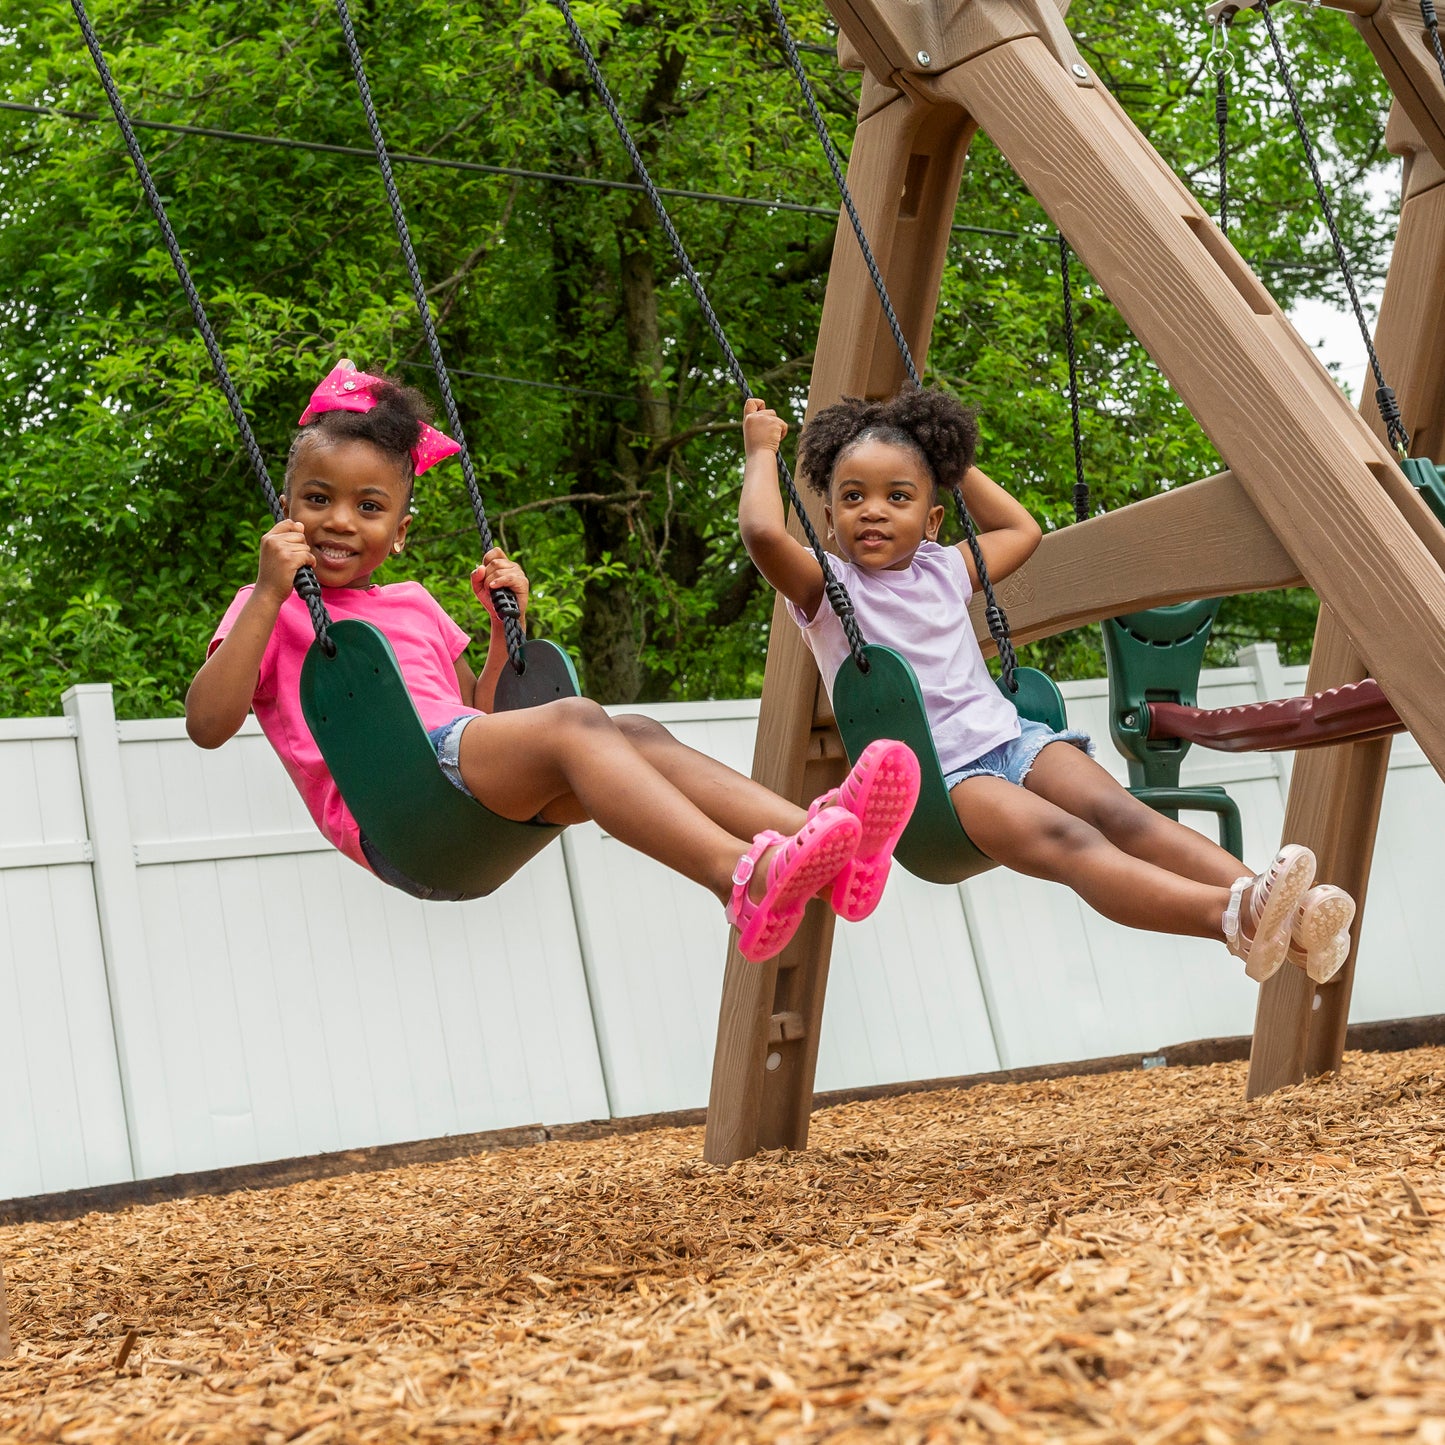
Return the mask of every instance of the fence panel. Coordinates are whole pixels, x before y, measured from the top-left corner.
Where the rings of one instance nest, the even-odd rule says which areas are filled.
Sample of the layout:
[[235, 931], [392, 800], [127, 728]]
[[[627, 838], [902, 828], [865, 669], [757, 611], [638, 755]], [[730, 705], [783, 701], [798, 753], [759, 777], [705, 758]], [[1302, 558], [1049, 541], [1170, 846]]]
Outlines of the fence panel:
[[[80, 687], [67, 696], [67, 718], [0, 723], [0, 1198], [523, 1123], [657, 1112], [706, 1102], [726, 940], [724, 916], [710, 894], [586, 825], [572, 829], [488, 901], [426, 906], [388, 889], [328, 849], [253, 722], [214, 753], [192, 747], [179, 720], [115, 725], [107, 687]], [[822, 1090], [1133, 1052], [1185, 1039], [1250, 1031], [1256, 989], [1217, 943], [1134, 932], [1097, 918], [1067, 889], [996, 870], [953, 890], [897, 875], [873, 920], [838, 927], [816, 1085]], [[1445, 1012], [1445, 970], [1439, 969], [1439, 891], [1429, 870], [1445, 787], [1409, 738], [1395, 741], [1352, 1014], [1365, 1020]], [[1225, 784], [1242, 806], [1248, 860], [1258, 866], [1278, 843], [1289, 758], [1193, 750], [1183, 781]], [[747, 701], [645, 707], [685, 742], [746, 771], [759, 707]], [[1200, 701], [1217, 707], [1303, 687], [1304, 669], [1280, 669], [1272, 647], [1246, 654], [1251, 666], [1205, 673]], [[1066, 685], [1071, 718], [1098, 738], [1100, 761], [1122, 779], [1126, 771], [1108, 743], [1104, 683]]]
[[0, 720], [0, 1013], [0, 1196], [15, 1196], [111, 1183], [133, 1177], [91, 871], [91, 856], [76, 753], [75, 729], [68, 719]]
[[122, 724], [121, 749], [164, 1068], [169, 1080], [165, 1118], [147, 1120], [147, 1171], [164, 1173], [537, 1122], [605, 1116], [607, 1107], [561, 849], [550, 849], [490, 898], [465, 904], [425, 905], [388, 888], [326, 846], [252, 719], [237, 738], [215, 753], [194, 748], [178, 721]]

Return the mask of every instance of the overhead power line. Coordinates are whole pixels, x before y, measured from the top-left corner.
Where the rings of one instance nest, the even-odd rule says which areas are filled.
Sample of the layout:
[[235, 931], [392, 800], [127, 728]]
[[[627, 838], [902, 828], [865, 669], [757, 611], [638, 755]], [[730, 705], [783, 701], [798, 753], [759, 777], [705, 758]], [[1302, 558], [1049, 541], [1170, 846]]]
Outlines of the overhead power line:
[[[636, 182], [403, 153], [390, 156], [394, 163], [446, 169], [525, 180], [640, 193], [644, 188]], [[235, 143], [329, 154], [375, 162], [372, 149], [213, 128], [130, 118], [133, 127]], [[825, 217], [836, 222], [839, 208], [697, 190], [658, 187], [658, 193], [668, 198]], [[0, 100], [0, 111], [57, 117], [91, 123], [109, 119], [96, 112]], [[984, 227], [954, 221], [951, 231], [1056, 246], [1054, 231], [1033, 232]], [[1332, 268], [1316, 263], [1281, 260], [1262, 260], [1251, 264], [1261, 269], [1327, 272]]]

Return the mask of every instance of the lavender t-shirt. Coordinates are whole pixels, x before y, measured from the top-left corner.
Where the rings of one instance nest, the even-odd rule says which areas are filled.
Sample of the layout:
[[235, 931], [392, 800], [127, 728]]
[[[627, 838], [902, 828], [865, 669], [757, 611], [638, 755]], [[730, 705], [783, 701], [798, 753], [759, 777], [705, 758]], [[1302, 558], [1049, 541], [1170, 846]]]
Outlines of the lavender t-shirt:
[[[830, 555], [830, 564], [849, 593], [864, 640], [888, 646], [908, 660], [917, 675], [939, 758], [945, 775], [1020, 734], [1019, 714], [990, 678], [967, 611], [972, 589], [964, 560], [957, 549], [924, 540], [907, 569], [867, 570]], [[817, 663], [831, 698], [834, 678], [850, 654], [841, 624], [825, 598], [810, 621], [792, 602], [786, 603]]]

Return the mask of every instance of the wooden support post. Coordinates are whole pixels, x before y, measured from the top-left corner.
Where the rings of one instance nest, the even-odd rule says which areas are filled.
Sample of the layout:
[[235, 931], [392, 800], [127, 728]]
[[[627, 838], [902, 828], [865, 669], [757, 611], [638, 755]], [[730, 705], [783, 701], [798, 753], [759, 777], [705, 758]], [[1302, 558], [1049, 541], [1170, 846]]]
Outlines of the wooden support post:
[[[859, 211], [921, 370], [962, 162], [976, 122], [988, 132], [1179, 392], [1232, 470], [1216, 494], [1243, 493], [1227, 504], [1246, 542], [1247, 561], [1224, 559], [1216, 536], [1189, 584], [1196, 594], [1305, 580], [1319, 593], [1348, 648], [1363, 656], [1437, 770], [1445, 774], [1445, 532], [1407, 481], [1389, 450], [1352, 409], [1237, 252], [1079, 59], [1061, 19], [1068, 0], [928, 0], [902, 7], [878, 0], [829, 0], [841, 30], [840, 53], [860, 59], [867, 70], [849, 176]], [[832, 919], [812, 920], [772, 968], [754, 969], [732, 956], [725, 981], [705, 1154], [727, 1163], [768, 1144], [804, 1143]], [[843, 392], [887, 395], [902, 378], [852, 237], [840, 226], [819, 337], [809, 408], [830, 404]], [[1045, 548], [1005, 589], [1005, 605], [1021, 616], [1023, 639], [1169, 598], [1168, 583], [1156, 575], [1098, 590], [1082, 603], [1068, 600], [1064, 573], [1089, 541], [1107, 540], [1106, 551], [1143, 530], [1131, 507], [1117, 520]], [[825, 720], [810, 659], [778, 607], [765, 679], [754, 775], [780, 792], [801, 799], [807, 741]], [[799, 1047], [797, 1065], [767, 1070], [770, 1031], [781, 1049]], [[1445, 109], [1427, 94], [1426, 120]]]
[[[996, 587], [996, 595], [1006, 610], [1014, 643], [1023, 644], [1124, 613], [1193, 599], [1302, 585], [1299, 569], [1231, 474], [1226, 472], [1047, 534], [1033, 558]], [[975, 632], [987, 653], [992, 649], [981, 597], [975, 596], [971, 610]]]
[[[731, 948], [726, 966], [703, 1155], [713, 1163], [728, 1163], [762, 1149], [806, 1145], [834, 919], [823, 904], [814, 903], [793, 943], [771, 964], [748, 964]], [[920, 369], [927, 349], [964, 157], [975, 128], [955, 106], [921, 106], [866, 80], [859, 125], [847, 173], [869, 241], [889, 286], [904, 333]], [[841, 779], [844, 759], [811, 655], [780, 604], [775, 606], [752, 776], [800, 803]], [[831, 405], [846, 393], [884, 396], [894, 392], [906, 376], [847, 219], [840, 224], [822, 315], [809, 396], [809, 410]], [[775, 1016], [798, 1015], [797, 1037], [768, 1044]], [[821, 501], [805, 496], [816, 526], [822, 526]]]
[[[1321, 877], [1353, 893], [1359, 908], [1349, 960], [1336, 978], [1319, 991], [1301, 971], [1286, 968], [1263, 986], [1258, 1004], [1247, 1091], [1251, 1098], [1340, 1067], [1369, 874], [1390, 750], [1389, 739], [1306, 753], [1297, 759], [1285, 815], [1284, 840], [1303, 842], [1317, 851]], [[1383, 373], [1396, 390], [1416, 456], [1445, 457], [1445, 172], [1399, 106], [1387, 131], [1392, 151], [1406, 157], [1405, 197], [1375, 337]], [[1321, 609], [1307, 687], [1311, 692], [1359, 679], [1367, 669], [1326, 608]], [[1370, 375], [1362, 389], [1361, 412], [1379, 433], [1384, 431], [1373, 398], [1374, 378]]]

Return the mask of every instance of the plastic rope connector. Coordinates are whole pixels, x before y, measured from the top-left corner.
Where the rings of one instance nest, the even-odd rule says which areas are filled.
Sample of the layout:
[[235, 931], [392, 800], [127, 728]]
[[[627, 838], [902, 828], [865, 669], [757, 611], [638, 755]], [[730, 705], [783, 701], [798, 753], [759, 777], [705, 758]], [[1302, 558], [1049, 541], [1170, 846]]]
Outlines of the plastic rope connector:
[[1386, 385], [1380, 385], [1375, 391], [1375, 399], [1390, 442], [1400, 456], [1408, 455], [1409, 439], [1394, 390]]
[[1228, 226], [1227, 160], [1228, 106], [1227, 72], [1221, 68], [1216, 77], [1216, 103], [1215, 107], [1218, 137], [1218, 183], [1219, 227], [1222, 232], [1227, 232]]

